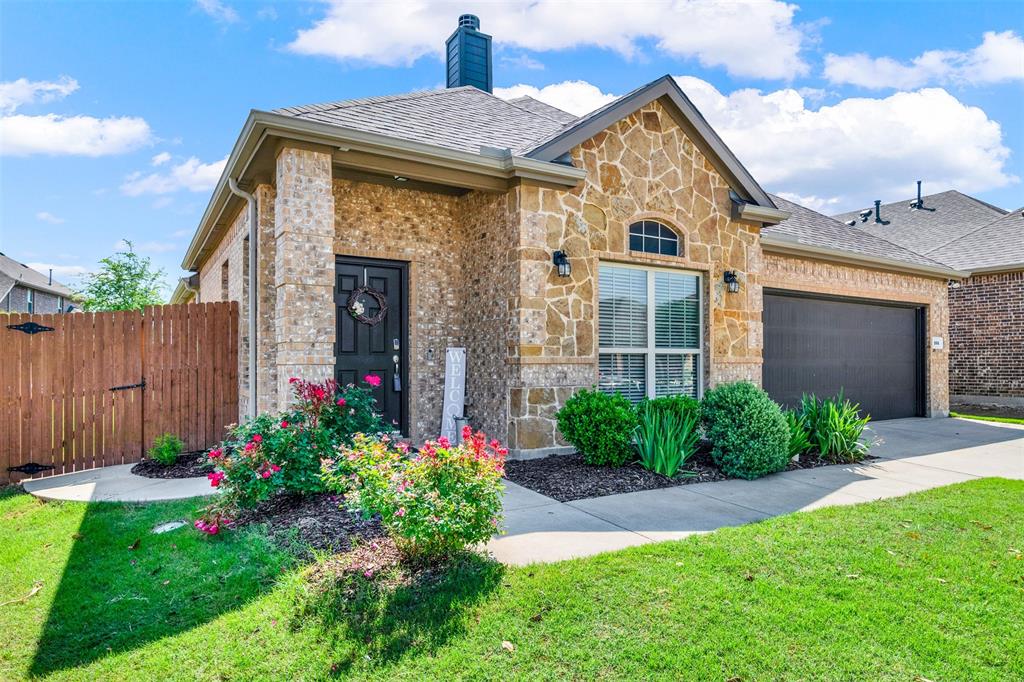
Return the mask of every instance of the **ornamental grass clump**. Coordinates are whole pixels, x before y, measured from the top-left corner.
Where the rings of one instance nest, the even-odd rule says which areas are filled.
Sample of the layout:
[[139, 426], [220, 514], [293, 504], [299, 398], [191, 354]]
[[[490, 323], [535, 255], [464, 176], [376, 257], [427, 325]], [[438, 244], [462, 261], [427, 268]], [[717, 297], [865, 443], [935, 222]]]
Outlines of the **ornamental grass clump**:
[[851, 463], [860, 461], [868, 454], [869, 446], [861, 440], [863, 432], [870, 420], [870, 415], [861, 417], [859, 404], [853, 403], [841, 393], [831, 398], [819, 399], [812, 395], [805, 394], [802, 398], [800, 409], [801, 417], [807, 425], [811, 445], [817, 448], [822, 458], [837, 463]]
[[337, 458], [324, 463], [325, 478], [334, 490], [345, 495], [346, 504], [368, 516], [378, 515], [403, 556], [414, 563], [437, 561], [451, 556], [470, 546], [487, 541], [498, 530], [502, 516], [502, 478], [507, 450], [497, 441], [464, 427], [462, 444], [454, 445], [445, 437], [425, 443], [416, 453], [385, 435], [375, 438], [357, 434], [351, 446], [342, 447]]
[[175, 435], [170, 433], [165, 433], [156, 437], [153, 445], [147, 452], [148, 457], [165, 466], [170, 466], [174, 464], [184, 448], [182, 440]]
[[634, 445], [637, 451], [641, 465], [654, 472], [669, 477], [675, 476], [681, 467], [695, 454], [699, 442], [698, 417], [696, 410], [685, 410], [681, 411], [654, 406], [647, 406], [640, 416], [640, 421], [633, 434]]
[[752, 480], [784, 469], [790, 457], [789, 453], [790, 431], [781, 409], [762, 389], [749, 382], [742, 381], [718, 386], [706, 393], [702, 401], [701, 410], [706, 436], [712, 445], [712, 458], [726, 475]]

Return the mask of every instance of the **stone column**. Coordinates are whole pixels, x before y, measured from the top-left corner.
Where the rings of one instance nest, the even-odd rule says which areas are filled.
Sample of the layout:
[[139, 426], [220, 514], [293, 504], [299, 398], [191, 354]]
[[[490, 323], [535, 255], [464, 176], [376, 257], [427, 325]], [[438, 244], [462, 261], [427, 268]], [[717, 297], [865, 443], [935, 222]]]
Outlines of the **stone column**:
[[277, 404], [280, 409], [288, 404], [290, 393], [288, 381], [291, 376], [317, 381], [334, 375], [335, 312], [334, 305], [334, 206], [330, 152], [286, 146], [279, 151], [276, 162], [276, 195], [274, 209], [275, 264], [274, 273], [276, 288], [275, 311]]

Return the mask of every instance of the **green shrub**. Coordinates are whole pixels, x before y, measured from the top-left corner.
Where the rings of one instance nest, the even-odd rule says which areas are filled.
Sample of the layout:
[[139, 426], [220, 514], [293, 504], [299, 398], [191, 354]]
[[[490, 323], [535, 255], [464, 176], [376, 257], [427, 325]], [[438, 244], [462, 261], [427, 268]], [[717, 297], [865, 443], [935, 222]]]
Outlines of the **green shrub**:
[[414, 456], [401, 444], [395, 445], [385, 434], [376, 438], [358, 434], [351, 446], [343, 447], [335, 460], [324, 463], [324, 477], [332, 489], [346, 495], [345, 504], [367, 516], [378, 515], [404, 557], [414, 561], [430, 561], [444, 558], [475, 544], [487, 541], [498, 529], [502, 513], [502, 479], [506, 452], [496, 440], [488, 443], [484, 433], [475, 433], [465, 426], [462, 443], [454, 446], [444, 437], [428, 442]]
[[166, 466], [173, 465], [176, 461], [177, 457], [183, 452], [184, 445], [180, 438], [173, 434], [169, 433], [165, 433], [155, 438], [153, 446], [147, 452], [148, 457]]
[[706, 437], [711, 441], [714, 460], [726, 475], [749, 479], [753, 479], [784, 469], [789, 459], [789, 430], [781, 409], [764, 391], [751, 383], [742, 381], [719, 386], [707, 392], [702, 402], [701, 409]]
[[697, 410], [675, 410], [672, 405], [661, 407], [650, 402], [642, 412], [634, 432], [633, 438], [642, 466], [659, 474], [670, 477], [675, 476], [681, 466], [691, 458], [696, 451], [699, 440]]
[[621, 466], [626, 463], [633, 454], [631, 442], [633, 432], [638, 423], [637, 412], [633, 405], [620, 394], [608, 395], [599, 391], [584, 389], [573, 395], [557, 413], [558, 429], [566, 440], [573, 445], [589, 465]]
[[841, 390], [837, 396], [820, 400], [813, 395], [804, 395], [801, 402], [800, 413], [808, 428], [811, 444], [817, 448], [822, 458], [835, 462], [847, 463], [861, 461], [868, 453], [868, 446], [860, 440], [863, 432], [870, 420], [870, 416], [860, 417], [859, 404], [848, 401]]
[[806, 420], [798, 411], [792, 410], [788, 410], [784, 412], [789, 431], [789, 436], [788, 453], [791, 459], [799, 456], [811, 448], [810, 434]]
[[686, 419], [692, 414], [696, 419], [699, 428], [700, 422], [700, 401], [685, 395], [674, 395], [654, 398], [644, 398], [637, 407], [638, 417], [642, 420], [646, 412], [650, 409], [666, 410], [677, 414]]

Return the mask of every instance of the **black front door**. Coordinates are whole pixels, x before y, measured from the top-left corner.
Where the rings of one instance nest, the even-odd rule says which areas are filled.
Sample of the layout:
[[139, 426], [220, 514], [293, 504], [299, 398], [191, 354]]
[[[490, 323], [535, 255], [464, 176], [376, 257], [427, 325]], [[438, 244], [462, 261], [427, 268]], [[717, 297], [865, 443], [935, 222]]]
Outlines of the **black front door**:
[[[366, 386], [363, 380], [368, 374], [381, 378], [380, 386], [371, 389], [386, 423], [407, 435], [406, 366], [407, 328], [407, 306], [406, 301], [407, 267], [404, 263], [389, 261], [339, 257], [336, 262], [335, 298], [336, 310], [336, 358], [335, 379], [342, 385], [351, 383]], [[370, 288], [356, 298], [362, 307], [362, 312], [349, 304], [351, 294], [361, 287]], [[379, 323], [372, 320], [381, 314], [381, 307], [374, 296], [378, 293], [386, 303], [386, 311]], [[352, 312], [370, 320], [359, 321]]]

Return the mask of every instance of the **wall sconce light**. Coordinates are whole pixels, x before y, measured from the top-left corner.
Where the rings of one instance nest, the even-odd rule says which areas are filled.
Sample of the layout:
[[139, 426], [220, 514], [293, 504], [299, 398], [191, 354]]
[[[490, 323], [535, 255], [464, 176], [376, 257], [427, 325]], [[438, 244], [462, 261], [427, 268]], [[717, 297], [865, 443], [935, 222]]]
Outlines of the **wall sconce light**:
[[738, 278], [737, 277], [735, 271], [725, 271], [723, 275], [723, 281], [726, 285], [728, 293], [737, 293], [740, 287]]
[[567, 255], [564, 251], [558, 250], [553, 253], [553, 264], [557, 267], [557, 272], [560, 277], [571, 277], [571, 264]]

